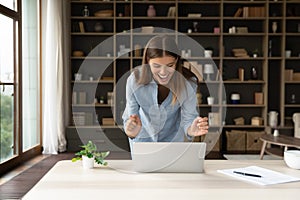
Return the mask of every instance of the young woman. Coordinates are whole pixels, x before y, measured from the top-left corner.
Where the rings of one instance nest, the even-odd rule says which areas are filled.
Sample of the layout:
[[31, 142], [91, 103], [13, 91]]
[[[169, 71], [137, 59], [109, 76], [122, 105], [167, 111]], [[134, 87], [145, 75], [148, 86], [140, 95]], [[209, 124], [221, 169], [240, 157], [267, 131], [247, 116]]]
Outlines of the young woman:
[[143, 58], [142, 65], [136, 68], [127, 80], [126, 89], [126, 107], [123, 116], [124, 126], [125, 132], [131, 141], [140, 142], [182, 142], [186, 139], [191, 140], [195, 136], [205, 135], [208, 131], [207, 117], [202, 118], [197, 111], [197, 100], [196, 96], [197, 86], [197, 79], [188, 69], [184, 68], [176, 42], [172, 39], [166, 36], [156, 36], [149, 41], [145, 48]]

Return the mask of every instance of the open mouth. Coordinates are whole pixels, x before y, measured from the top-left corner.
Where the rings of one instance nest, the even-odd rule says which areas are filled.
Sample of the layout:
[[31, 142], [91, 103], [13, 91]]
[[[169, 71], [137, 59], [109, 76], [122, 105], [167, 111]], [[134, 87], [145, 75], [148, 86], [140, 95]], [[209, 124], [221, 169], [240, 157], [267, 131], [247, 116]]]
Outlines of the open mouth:
[[168, 73], [167, 75], [163, 75], [159, 74], [157, 75], [162, 79], [167, 79], [168, 77]]

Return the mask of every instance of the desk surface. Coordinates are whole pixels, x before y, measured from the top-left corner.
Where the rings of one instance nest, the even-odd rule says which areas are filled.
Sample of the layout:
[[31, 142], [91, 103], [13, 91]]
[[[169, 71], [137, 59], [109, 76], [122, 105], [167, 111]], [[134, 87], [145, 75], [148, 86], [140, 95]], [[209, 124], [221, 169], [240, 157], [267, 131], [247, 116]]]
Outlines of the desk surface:
[[132, 200], [136, 199], [140, 200], [151, 199], [170, 199], [174, 200], [193, 199], [208, 199], [212, 200], [217, 199], [226, 199], [230, 200], [239, 199], [248, 200], [259, 199], [269, 199], [276, 200], [293, 199], [299, 195], [300, 182], [295, 182], [266, 186], [262, 186], [236, 179], [217, 172], [218, 169], [225, 169], [243, 167], [254, 165], [277, 171], [289, 175], [300, 177], [300, 170], [295, 170], [287, 167], [283, 160], [205, 160], [205, 173], [135, 173], [129, 170], [132, 163], [130, 160], [109, 160], [108, 163], [113, 168], [96, 166], [94, 169], [83, 169], [80, 162], [60, 161], [25, 195], [24, 200], [47, 199], [111, 199], [128, 199]]

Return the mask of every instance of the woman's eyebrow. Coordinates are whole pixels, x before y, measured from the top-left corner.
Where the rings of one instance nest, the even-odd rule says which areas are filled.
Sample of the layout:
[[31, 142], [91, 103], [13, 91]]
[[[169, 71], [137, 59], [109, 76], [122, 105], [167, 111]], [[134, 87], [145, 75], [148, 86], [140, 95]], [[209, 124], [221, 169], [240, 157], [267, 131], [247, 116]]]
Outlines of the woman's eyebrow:
[[164, 66], [173, 65], [176, 61], [177, 60], [173, 61], [167, 64], [162, 64], [153, 62], [155, 63], [152, 64], [157, 65]]

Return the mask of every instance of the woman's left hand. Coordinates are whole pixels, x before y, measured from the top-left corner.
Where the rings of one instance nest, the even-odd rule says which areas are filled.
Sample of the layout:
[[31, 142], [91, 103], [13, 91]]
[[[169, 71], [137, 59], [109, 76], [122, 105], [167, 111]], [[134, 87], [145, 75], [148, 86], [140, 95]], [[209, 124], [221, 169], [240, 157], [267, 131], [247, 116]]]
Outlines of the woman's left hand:
[[205, 135], [208, 131], [208, 118], [206, 117], [199, 117], [195, 118], [191, 126], [189, 127], [188, 131], [188, 135], [193, 136], [198, 136]]

